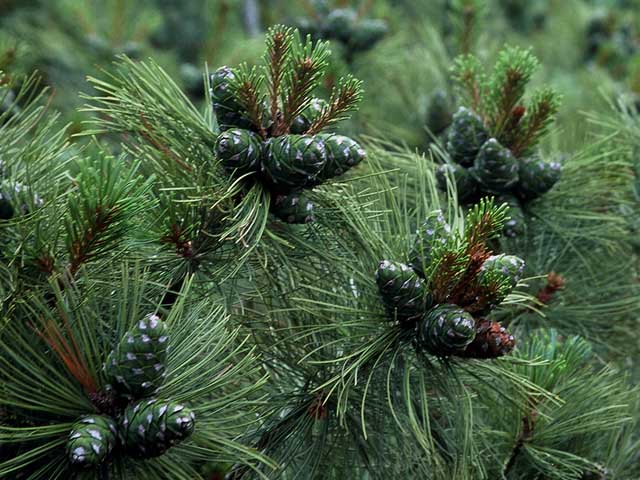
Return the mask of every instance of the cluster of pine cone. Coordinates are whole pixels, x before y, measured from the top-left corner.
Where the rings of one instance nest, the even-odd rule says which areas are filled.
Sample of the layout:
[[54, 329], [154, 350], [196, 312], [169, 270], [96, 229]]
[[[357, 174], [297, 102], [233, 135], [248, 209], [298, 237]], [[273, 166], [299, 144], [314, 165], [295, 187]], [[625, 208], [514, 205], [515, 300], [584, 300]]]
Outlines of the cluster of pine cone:
[[[451, 230], [440, 212], [434, 212], [421, 227], [408, 265], [387, 260], [380, 262], [375, 276], [379, 291], [389, 319], [415, 332], [415, 345], [422, 351], [440, 357], [454, 356], [487, 359], [505, 355], [513, 349], [516, 340], [499, 323], [486, 319], [487, 315], [503, 301], [521, 279], [524, 268], [524, 261], [518, 257], [504, 254], [488, 256], [469, 281], [463, 298], [471, 301], [462, 301], [453, 294], [437, 300], [430, 289], [433, 272], [434, 254], [446, 242]], [[487, 291], [493, 295], [484, 303], [477, 303]]]
[[[313, 220], [313, 203], [305, 196], [304, 191], [342, 174], [365, 159], [366, 153], [357, 142], [346, 136], [330, 133], [306, 134], [312, 123], [322, 111], [325, 103], [322, 99], [314, 99], [303, 113], [294, 119], [288, 133], [263, 139], [251, 126], [237, 101], [229, 92], [229, 82], [235, 74], [229, 67], [222, 67], [213, 74], [211, 80], [213, 107], [222, 131], [215, 144], [216, 155], [225, 168], [237, 175], [254, 174], [273, 194], [271, 212], [286, 223], [306, 223]], [[269, 132], [270, 126], [266, 125], [265, 131]]]
[[163, 382], [166, 375], [166, 364], [168, 349], [168, 336], [166, 324], [155, 315], [149, 315], [124, 335], [114, 350], [109, 354], [104, 370], [110, 382], [109, 388], [125, 405], [112, 415], [94, 414], [81, 417], [73, 425], [67, 441], [67, 454], [71, 464], [80, 467], [93, 468], [108, 460], [117, 448], [129, 456], [139, 458], [153, 458], [161, 455], [172, 446], [189, 437], [195, 429], [195, 415], [190, 409], [176, 402], [158, 400], [152, 397]]
[[320, 12], [317, 19], [303, 18], [299, 19], [296, 26], [303, 36], [310, 35], [313, 40], [338, 40], [350, 54], [362, 52], [370, 49], [385, 36], [388, 30], [386, 22], [379, 19], [360, 19], [356, 11], [350, 8], [339, 8]]
[[500, 144], [495, 138], [491, 138], [488, 130], [479, 116], [467, 108], [460, 107], [453, 117], [447, 138], [446, 149], [452, 162], [443, 164], [436, 173], [440, 189], [447, 191], [447, 175], [452, 178], [457, 188], [458, 199], [465, 204], [471, 204], [486, 196], [495, 196], [498, 202], [509, 204], [511, 220], [506, 224], [504, 232], [505, 236], [514, 237], [522, 234], [525, 226], [522, 205], [539, 197], [551, 189], [561, 177], [561, 164], [557, 162], [546, 162], [536, 155], [521, 159], [516, 157], [511, 150]]

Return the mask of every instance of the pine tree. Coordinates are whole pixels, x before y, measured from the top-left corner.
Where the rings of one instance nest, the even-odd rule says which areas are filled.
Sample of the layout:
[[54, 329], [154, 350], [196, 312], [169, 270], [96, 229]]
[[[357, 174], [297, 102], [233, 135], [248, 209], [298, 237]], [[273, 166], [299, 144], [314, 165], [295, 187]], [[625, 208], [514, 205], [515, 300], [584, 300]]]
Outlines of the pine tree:
[[[600, 134], [568, 154], [560, 179], [551, 161], [560, 151], [545, 135], [556, 133], [551, 120], [559, 106], [556, 94], [546, 87], [529, 96], [526, 87], [538, 63], [527, 49], [505, 48], [490, 74], [469, 54], [456, 62], [459, 108], [445, 137], [424, 155], [381, 133], [356, 138], [345, 120], [359, 108], [363, 83], [350, 76], [335, 81], [332, 93], [321, 98], [329, 67], [329, 44], [278, 25], [268, 31], [262, 64], [214, 64], [205, 77], [202, 113], [159, 64], [119, 56], [114, 65], [88, 81], [95, 91], [83, 96], [88, 124], [71, 141], [33, 79], [25, 82], [0, 118], [2, 260], [0, 346], [0, 478], [265, 478], [581, 479], [638, 477], [639, 390], [633, 384], [638, 302], [634, 242], [634, 154], [637, 149], [637, 119], [627, 109], [597, 120]], [[382, 78], [388, 97], [403, 88]], [[331, 18], [348, 24], [349, 14]]]

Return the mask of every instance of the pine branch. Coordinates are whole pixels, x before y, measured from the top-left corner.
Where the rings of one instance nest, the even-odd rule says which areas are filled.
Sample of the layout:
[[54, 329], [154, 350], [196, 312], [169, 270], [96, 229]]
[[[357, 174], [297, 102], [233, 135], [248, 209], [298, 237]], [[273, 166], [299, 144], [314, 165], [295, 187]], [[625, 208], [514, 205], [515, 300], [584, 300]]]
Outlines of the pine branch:
[[506, 478], [514, 466], [526, 442], [530, 439], [533, 434], [534, 425], [537, 418], [537, 411], [535, 406], [532, 406], [529, 414], [524, 416], [522, 419], [522, 424], [521, 431], [516, 441], [508, 459], [504, 466], [502, 474], [503, 478]]
[[258, 131], [265, 140], [268, 135], [263, 124], [265, 103], [265, 95], [261, 92], [262, 84], [264, 80], [263, 76], [259, 74], [257, 68], [254, 66], [250, 68], [246, 64], [242, 64], [239, 69], [234, 69], [235, 75], [229, 85], [232, 94], [246, 115], [248, 119]]
[[87, 223], [81, 234], [75, 237], [69, 246], [70, 260], [67, 269], [72, 278], [76, 274], [80, 266], [90, 261], [100, 250], [104, 245], [104, 241], [103, 237], [114, 222], [118, 215], [118, 211], [116, 207], [110, 208], [105, 208], [102, 206], [97, 206], [93, 214], [86, 218]]
[[67, 334], [72, 342], [67, 341], [61, 332], [57, 324], [52, 320], [47, 321], [43, 333], [34, 327], [34, 331], [45, 341], [58, 356], [69, 372], [83, 387], [88, 395], [95, 395], [98, 391], [94, 380], [87, 367], [87, 363], [80, 349], [68, 322], [67, 318], [63, 316]]
[[472, 110], [483, 117], [485, 116], [484, 108], [485, 84], [485, 79], [482, 71], [482, 67], [478, 59], [472, 55], [463, 55], [456, 58], [452, 70], [452, 75], [453, 79], [457, 85], [458, 92], [466, 103], [469, 104]]
[[333, 124], [348, 118], [348, 113], [357, 109], [363, 95], [362, 82], [350, 76], [345, 79], [341, 80], [337, 88], [334, 88], [328, 104], [323, 109], [319, 116], [314, 120], [307, 133], [312, 134], [318, 133], [323, 129]]
[[271, 121], [275, 129], [280, 130], [282, 126], [276, 124], [282, 120], [278, 118], [279, 104], [278, 104], [281, 94], [280, 90], [285, 79], [285, 71], [291, 50], [294, 37], [293, 32], [290, 28], [282, 26], [271, 27], [268, 33], [266, 41], [267, 49], [265, 59], [267, 74], [267, 87], [270, 99], [270, 113]]
[[283, 116], [282, 123], [283, 127], [272, 134], [276, 136], [287, 132], [294, 119], [304, 111], [310, 105], [313, 90], [318, 86], [328, 64], [327, 60], [330, 54], [327, 42], [319, 42], [313, 43], [309, 35], [304, 44], [294, 41], [290, 59], [285, 77], [285, 88], [282, 95]]
[[514, 108], [521, 100], [525, 92], [526, 86], [539, 65], [538, 61], [531, 51], [515, 47], [508, 47], [500, 52], [499, 56], [489, 83], [489, 110], [491, 134], [499, 139], [509, 119]]
[[559, 109], [560, 103], [560, 98], [557, 92], [551, 88], [546, 88], [537, 92], [532, 99], [523, 123], [522, 132], [516, 139], [516, 143], [511, 148], [514, 155], [518, 157], [531, 151], [542, 137], [546, 134], [554, 120], [554, 118]]

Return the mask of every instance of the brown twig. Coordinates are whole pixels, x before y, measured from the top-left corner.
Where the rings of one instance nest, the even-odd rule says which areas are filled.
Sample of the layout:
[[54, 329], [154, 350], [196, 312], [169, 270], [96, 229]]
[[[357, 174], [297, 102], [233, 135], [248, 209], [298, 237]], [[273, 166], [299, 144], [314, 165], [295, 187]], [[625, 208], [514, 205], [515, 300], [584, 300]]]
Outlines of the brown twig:
[[505, 479], [515, 464], [517, 458], [521, 452], [524, 445], [531, 438], [537, 417], [538, 413], [534, 404], [531, 408], [530, 412], [522, 418], [522, 429], [513, 447], [509, 458], [504, 466], [502, 475]]

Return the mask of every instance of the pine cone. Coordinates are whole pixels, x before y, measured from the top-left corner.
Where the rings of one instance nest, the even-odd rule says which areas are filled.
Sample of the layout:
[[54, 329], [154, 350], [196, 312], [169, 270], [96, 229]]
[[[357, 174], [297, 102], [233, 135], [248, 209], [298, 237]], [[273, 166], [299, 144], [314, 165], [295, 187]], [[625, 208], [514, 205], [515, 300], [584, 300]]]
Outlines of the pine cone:
[[509, 207], [507, 213], [510, 218], [506, 221], [503, 229], [503, 233], [506, 237], [513, 238], [518, 237], [524, 234], [526, 230], [526, 217], [518, 199], [516, 197], [509, 195], [503, 195], [496, 198], [496, 204], [506, 203]]
[[435, 307], [427, 314], [419, 324], [418, 335], [418, 346], [433, 355], [443, 357], [458, 353], [473, 341], [476, 334], [475, 329], [475, 322], [472, 316], [456, 305], [444, 304]]
[[433, 249], [446, 243], [451, 236], [451, 228], [445, 220], [441, 210], [436, 210], [431, 212], [423, 224], [417, 230], [413, 249], [410, 253], [410, 265], [420, 276], [425, 277], [425, 269], [431, 265]]
[[195, 414], [188, 408], [180, 404], [169, 402], [164, 402], [152, 399], [141, 401], [125, 410], [120, 423], [120, 441], [126, 451], [129, 455], [145, 458], [150, 458], [160, 456], [173, 446], [189, 437], [195, 429]]
[[241, 174], [258, 170], [263, 150], [263, 145], [257, 135], [247, 130], [239, 129], [229, 129], [219, 135], [216, 141], [215, 148], [216, 155], [228, 170], [235, 170]]
[[357, 13], [355, 10], [348, 8], [340, 8], [331, 11], [326, 18], [325, 26], [325, 30], [328, 36], [339, 40], [346, 43], [350, 40], [354, 25], [357, 19]]
[[108, 458], [116, 443], [116, 439], [117, 431], [115, 422], [111, 417], [99, 415], [91, 415], [82, 417], [73, 424], [66, 446], [69, 461], [72, 465], [84, 467], [93, 467], [98, 465]]
[[481, 276], [488, 274], [490, 272], [499, 274], [510, 282], [511, 287], [515, 287], [522, 278], [525, 266], [525, 261], [516, 256], [503, 254], [490, 256], [484, 263], [481, 268], [482, 269]]
[[149, 315], [146, 319], [139, 321], [133, 330], [127, 332], [114, 350], [110, 353], [105, 366], [105, 371], [109, 378], [112, 386], [118, 393], [126, 398], [141, 398], [155, 393], [164, 380], [168, 347], [167, 325], [155, 315]]
[[440, 90], [433, 93], [430, 98], [426, 118], [426, 125], [433, 135], [438, 136], [445, 132], [445, 131], [451, 124], [453, 120], [453, 114], [450, 101], [446, 93], [446, 92]]
[[325, 100], [318, 98], [314, 98], [306, 109], [294, 119], [290, 128], [290, 132], [293, 134], [305, 134], [313, 122], [321, 113], [324, 108], [327, 104]]
[[317, 136], [324, 142], [327, 161], [318, 178], [320, 182], [343, 174], [349, 169], [363, 161], [366, 156], [366, 152], [361, 148], [359, 144], [350, 138], [342, 135], [330, 134], [321, 134]]
[[508, 191], [518, 180], [518, 162], [509, 149], [502, 146], [496, 139], [492, 138], [484, 143], [474, 162], [474, 166], [472, 172], [481, 185], [489, 191], [493, 191], [501, 193]]
[[390, 320], [398, 320], [401, 324], [410, 325], [415, 324], [423, 315], [432, 302], [431, 297], [422, 281], [411, 268], [404, 264], [385, 260], [380, 263], [375, 275], [380, 294]]
[[453, 117], [453, 121], [450, 128], [446, 148], [453, 161], [464, 166], [471, 166], [475, 159], [483, 144], [488, 140], [489, 136], [481, 118], [470, 110], [460, 107]]
[[304, 194], [297, 192], [286, 195], [278, 195], [275, 200], [272, 206], [272, 213], [284, 222], [292, 224], [301, 224], [313, 221], [313, 213], [314, 205]]
[[519, 181], [515, 190], [520, 198], [525, 201], [529, 201], [539, 197], [550, 190], [557, 182], [561, 178], [562, 168], [560, 162], [546, 162], [538, 157], [533, 157], [521, 162], [519, 169]]
[[262, 166], [262, 170], [266, 177], [274, 186], [289, 189], [301, 188], [314, 183], [325, 165], [327, 157], [325, 144], [320, 136], [298, 135], [286, 135], [269, 139]]
[[232, 69], [226, 66], [223, 66], [211, 74], [210, 78], [212, 106], [218, 122], [221, 131], [236, 127], [244, 129], [248, 129], [253, 125], [245, 116], [239, 103], [232, 93], [229, 83], [235, 76]]
[[482, 359], [488, 359], [495, 358], [506, 355], [512, 351], [515, 345], [515, 339], [506, 329], [496, 322], [488, 320], [481, 320], [477, 325], [475, 339], [459, 355], [464, 357]]
[[456, 191], [459, 201], [465, 203], [469, 202], [478, 197], [479, 185], [475, 177], [471, 174], [470, 170], [465, 168], [458, 164], [449, 163], [445, 163], [438, 168], [436, 172], [436, 179], [438, 183], [438, 187], [445, 192], [447, 191], [447, 176], [451, 177], [456, 186]]
[[475, 311], [482, 314], [486, 314], [503, 302], [506, 298], [513, 290], [518, 281], [521, 279], [524, 268], [524, 260], [514, 256], [501, 254], [496, 256], [489, 257], [483, 264], [478, 278], [477, 291], [477, 305], [483, 308], [479, 308]]
[[388, 31], [387, 23], [383, 20], [377, 19], [362, 19], [352, 29], [351, 35], [348, 40], [348, 48], [353, 52], [362, 52], [370, 49], [384, 37]]

